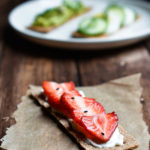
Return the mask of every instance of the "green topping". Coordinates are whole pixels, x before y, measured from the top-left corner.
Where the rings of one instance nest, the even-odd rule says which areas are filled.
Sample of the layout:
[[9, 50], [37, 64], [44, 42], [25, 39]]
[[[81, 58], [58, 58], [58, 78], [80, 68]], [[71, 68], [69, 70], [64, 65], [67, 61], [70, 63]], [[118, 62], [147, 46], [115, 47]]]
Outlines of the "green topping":
[[38, 15], [35, 19], [32, 25], [33, 26], [48, 27], [55, 26], [55, 27], [60, 25], [64, 23], [68, 20], [76, 15], [83, 13], [85, 11], [86, 7], [84, 7], [82, 3], [80, 1], [72, 0], [64, 0], [63, 4], [61, 4], [63, 5], [55, 8], [49, 9], [44, 12], [43, 13]]
[[65, 7], [60, 7], [52, 9], [46, 11], [42, 14], [36, 17], [35, 22], [34, 20], [33, 26], [41, 26], [45, 27], [54, 26], [58, 26], [62, 24], [68, 20], [73, 14], [73, 12], [69, 9]]
[[118, 21], [119, 19], [120, 25], [121, 26], [123, 26], [124, 21], [125, 17], [125, 13], [122, 7], [114, 4], [115, 5], [111, 5], [107, 7], [104, 13], [105, 13], [107, 17], [109, 22], [111, 22], [113, 19], [113, 22], [115, 17]]
[[93, 16], [89, 18], [85, 19], [81, 21], [78, 28], [78, 32], [82, 34], [91, 36], [104, 34], [111, 34], [117, 31], [123, 26], [130, 24], [136, 20], [137, 13], [135, 13], [135, 11], [126, 7], [123, 7], [115, 4], [111, 4], [105, 9], [103, 13], [100, 13]]
[[107, 21], [103, 18], [89, 18], [87, 19], [86, 19], [79, 24], [79, 32], [87, 35], [97, 35], [102, 34], [106, 31], [107, 27]]
[[64, 5], [71, 9], [75, 10], [79, 10], [85, 7], [83, 5], [81, 2], [82, 1], [77, 0], [64, 0]]

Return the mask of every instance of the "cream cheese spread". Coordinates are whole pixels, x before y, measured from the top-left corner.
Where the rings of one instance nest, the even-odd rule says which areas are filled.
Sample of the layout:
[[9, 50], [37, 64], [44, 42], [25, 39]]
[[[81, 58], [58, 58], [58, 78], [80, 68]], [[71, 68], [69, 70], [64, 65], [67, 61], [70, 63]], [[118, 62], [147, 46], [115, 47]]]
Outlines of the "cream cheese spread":
[[114, 147], [118, 145], [123, 145], [123, 138], [124, 138], [122, 134], [120, 133], [118, 128], [117, 127], [115, 131], [108, 142], [102, 144], [98, 144], [94, 142], [89, 139], [86, 140], [86, 142], [94, 146], [95, 147], [101, 148], [105, 148]]

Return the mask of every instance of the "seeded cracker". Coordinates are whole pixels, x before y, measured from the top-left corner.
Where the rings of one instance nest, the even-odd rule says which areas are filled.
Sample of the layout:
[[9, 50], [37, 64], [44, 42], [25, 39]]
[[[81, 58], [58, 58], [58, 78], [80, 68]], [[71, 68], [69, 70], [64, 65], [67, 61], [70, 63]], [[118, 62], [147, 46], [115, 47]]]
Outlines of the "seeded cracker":
[[[41, 94], [35, 93], [34, 94], [34, 90], [31, 91], [31, 96], [43, 107], [44, 107], [46, 111], [52, 115], [54, 117], [55, 117], [59, 124], [61, 124], [69, 133], [69, 134], [73, 136], [77, 142], [83, 149], [88, 150], [99, 150], [99, 148], [97, 148], [91, 145], [86, 143], [84, 137], [81, 136], [80, 133], [78, 133], [72, 129], [71, 129], [68, 121], [59, 115], [58, 115], [54, 112], [51, 111], [50, 107], [46, 101], [45, 103], [45, 100], [41, 98]], [[138, 143], [135, 138], [128, 134], [127, 131], [124, 130], [122, 126], [119, 125], [119, 129], [120, 133], [124, 136], [124, 145], [122, 146], [117, 146], [113, 148], [102, 148], [102, 150], [127, 150], [131, 149], [130, 150], [135, 148], [138, 147]], [[44, 104], [47, 103], [47, 105]]]

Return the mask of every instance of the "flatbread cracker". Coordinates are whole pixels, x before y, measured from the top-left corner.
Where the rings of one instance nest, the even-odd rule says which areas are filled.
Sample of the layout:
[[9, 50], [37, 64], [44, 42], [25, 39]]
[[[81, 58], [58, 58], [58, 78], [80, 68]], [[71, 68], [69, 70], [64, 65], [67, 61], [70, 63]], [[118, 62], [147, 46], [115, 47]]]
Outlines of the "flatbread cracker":
[[[91, 145], [86, 143], [85, 141], [85, 137], [80, 134], [72, 129], [67, 119], [59, 114], [55, 112], [52, 111], [49, 105], [46, 100], [45, 100], [43, 96], [43, 92], [40, 93], [33, 89], [35, 88], [31, 86], [29, 87], [32, 89], [30, 94], [49, 114], [53, 116], [62, 127], [72, 136], [73, 136], [76, 141], [79, 145], [81, 147], [86, 150], [98, 150], [101, 148], [97, 148]], [[120, 146], [116, 146], [111, 148], [102, 148], [102, 150], [130, 150], [135, 149], [139, 145], [135, 138], [128, 133], [120, 124], [118, 127], [120, 132], [124, 137], [124, 145]]]
[[77, 31], [75, 32], [73, 32], [72, 37], [77, 38], [102, 38], [107, 36], [109, 36], [105, 34], [97, 35], [94, 36], [94, 35], [91, 36], [83, 34]]
[[47, 27], [33, 26], [32, 25], [28, 27], [28, 29], [39, 32], [43, 33], [47, 33], [51, 31], [64, 24], [68, 22], [74, 18], [78, 17], [78, 16], [82, 15], [91, 10], [91, 8], [86, 8], [84, 12], [82, 14], [76, 15], [72, 17], [68, 20], [62, 24], [58, 26]]

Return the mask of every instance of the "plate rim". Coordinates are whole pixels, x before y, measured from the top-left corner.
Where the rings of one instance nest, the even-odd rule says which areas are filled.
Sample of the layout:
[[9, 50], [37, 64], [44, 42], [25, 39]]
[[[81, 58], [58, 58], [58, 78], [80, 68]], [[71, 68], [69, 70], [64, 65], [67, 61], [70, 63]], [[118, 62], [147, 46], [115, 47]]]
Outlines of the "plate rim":
[[[28, 37], [33, 38], [44, 40], [57, 42], [68, 43], [76, 43], [83, 44], [81, 43], [85, 44], [89, 43], [90, 44], [95, 44], [100, 43], [98, 44], [105, 43], [103, 44], [110, 43], [115, 43], [120, 42], [127, 41], [135, 39], [135, 40], [138, 39], [142, 38], [142, 39], [146, 37], [150, 36], [150, 27], [143, 31], [140, 31], [140, 33], [136, 33], [135, 35], [123, 38], [109, 39], [106, 40], [104, 39], [95, 38], [91, 39], [75, 38], [72, 40], [71, 38], [70, 40], [66, 39], [53, 39], [48, 37], [40, 36], [39, 36], [35, 34], [29, 33], [23, 32], [25, 31], [20, 30], [15, 26], [14, 25], [11, 20], [12, 16], [13, 18], [13, 13], [16, 13], [14, 12], [25, 4], [28, 3], [37, 2], [34, 0], [29, 0], [31, 1], [26, 1], [18, 5], [12, 9], [9, 13], [8, 18], [8, 22], [11, 27], [16, 31], [26, 36], [30, 36]], [[141, 8], [140, 4], [141, 4], [148, 9], [150, 9], [148, 6], [149, 5], [150, 7], [150, 3], [145, 1], [133, 1], [127, 0], [123, 0], [118, 3], [129, 3], [133, 5], [133, 4], [137, 4], [139, 8], [140, 6]], [[36, 0], [39, 1], [48, 1], [46, 0]], [[30, 32], [35, 32], [33, 31], [32, 31]]]

